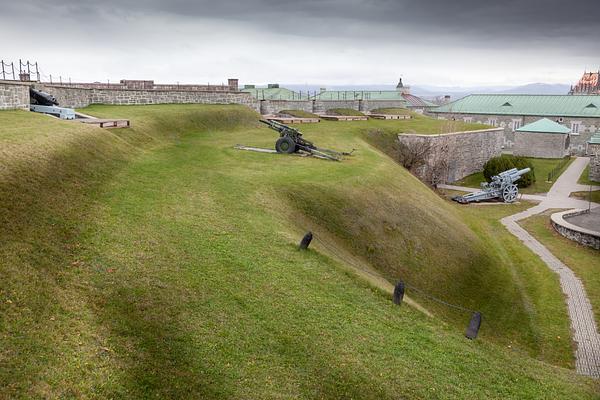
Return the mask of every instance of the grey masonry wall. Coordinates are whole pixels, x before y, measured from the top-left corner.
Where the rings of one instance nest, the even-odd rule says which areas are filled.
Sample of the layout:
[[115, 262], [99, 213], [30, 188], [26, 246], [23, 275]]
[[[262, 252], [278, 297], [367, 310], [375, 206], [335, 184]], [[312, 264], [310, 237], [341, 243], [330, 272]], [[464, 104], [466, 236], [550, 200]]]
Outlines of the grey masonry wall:
[[183, 90], [159, 90], [155, 89], [147, 90], [84, 88], [26, 82], [0, 81], [0, 109], [28, 109], [30, 100], [28, 88], [32, 86], [38, 89], [49, 93], [56, 97], [61, 107], [82, 108], [92, 104], [112, 104], [116, 105], [189, 103], [194, 104], [239, 104], [248, 106], [258, 112], [260, 111], [259, 102], [247, 93], [232, 91], [205, 91]]
[[[545, 116], [500, 115], [476, 114], [450, 113], [428, 113], [428, 115], [441, 119], [458, 120], [463, 120], [490, 125], [503, 128], [505, 133], [504, 146], [507, 149], [512, 149], [515, 143], [514, 128], [514, 122], [517, 121], [519, 127], [537, 121]], [[573, 123], [579, 123], [579, 130], [578, 134], [572, 134], [570, 138], [570, 143], [569, 150], [571, 154], [578, 155], [583, 155], [585, 151], [587, 142], [594, 133], [600, 129], [600, 118], [566, 117], [545, 117], [558, 122], [570, 129]]]
[[29, 85], [18, 82], [6, 82], [0, 81], [0, 110], [23, 109], [28, 109], [30, 101], [29, 90]]
[[156, 90], [106, 89], [92, 89], [36, 84], [35, 87], [52, 94], [56, 97], [60, 105], [65, 107], [80, 108], [93, 104], [130, 105], [165, 104], [238, 104], [246, 105], [258, 112], [260, 110], [259, 102], [247, 93], [239, 92], [217, 92], [182, 90]]
[[327, 110], [337, 108], [348, 108], [363, 112], [368, 112], [375, 109], [382, 108], [406, 108], [406, 103], [401, 100], [260, 100], [260, 111], [262, 115], [276, 114], [283, 110], [302, 110], [308, 112], [320, 114], [325, 113]]
[[428, 183], [444, 183], [456, 181], [466, 176], [482, 170], [485, 163], [491, 158], [501, 154], [504, 136], [504, 130], [500, 128], [492, 128], [482, 130], [434, 135], [398, 134], [398, 141], [407, 147], [427, 145], [428, 150], [425, 156], [425, 163], [412, 172], [422, 180]]
[[263, 115], [271, 115], [276, 114], [283, 110], [300, 110], [311, 113], [315, 111], [314, 108], [314, 100], [290, 100], [292, 101], [284, 100], [260, 100], [260, 113]]
[[600, 144], [589, 144], [588, 151], [590, 155], [590, 160], [589, 179], [596, 182], [600, 182]]
[[534, 132], [519, 132], [514, 133], [515, 137], [515, 141], [513, 153], [519, 156], [542, 158], [562, 158], [569, 154], [569, 134], [558, 134]]

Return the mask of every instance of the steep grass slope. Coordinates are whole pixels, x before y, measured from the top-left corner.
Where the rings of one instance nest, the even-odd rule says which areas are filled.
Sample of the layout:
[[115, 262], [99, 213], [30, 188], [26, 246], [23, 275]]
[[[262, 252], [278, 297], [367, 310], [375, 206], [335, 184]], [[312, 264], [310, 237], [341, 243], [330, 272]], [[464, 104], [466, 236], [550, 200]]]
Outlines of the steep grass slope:
[[[22, 112], [0, 112], [3, 130], [0, 190], [0, 316], [0, 393], [5, 397], [158, 398], [317, 398], [595, 398], [598, 385], [569, 371], [526, 357], [527, 352], [544, 359], [546, 354], [528, 343], [531, 325], [517, 326], [507, 307], [518, 313], [543, 309], [495, 289], [494, 278], [515, 285], [501, 270], [508, 250], [520, 255], [518, 248], [494, 242], [492, 255], [485, 255], [495, 227], [477, 225], [363, 141], [361, 125], [326, 123], [306, 135], [324, 146], [358, 148], [358, 154], [343, 163], [237, 151], [231, 147], [237, 143], [272, 147], [274, 132], [258, 127], [256, 114], [238, 106], [149, 106], [145, 107], [91, 107], [87, 112], [101, 116], [128, 117], [134, 122], [131, 129], [108, 131]], [[305, 229], [314, 228], [321, 239], [352, 254], [393, 280], [399, 272], [412, 282], [465, 305], [485, 307], [486, 317], [507, 330], [494, 333], [484, 326], [481, 339], [472, 343], [462, 337], [463, 322], [429, 305], [450, 324], [446, 325], [410, 308], [393, 306], [387, 294], [366, 284], [316, 242], [314, 251], [298, 252], [295, 245]], [[513, 337], [525, 350], [517, 353], [498, 344]], [[555, 360], [562, 347], [552, 343], [542, 343]], [[540, 287], [528, 282], [534, 301]], [[493, 292], [472, 297], [476, 287]], [[561, 330], [560, 321], [543, 326]], [[521, 270], [508, 268], [508, 272], [521, 277]]]

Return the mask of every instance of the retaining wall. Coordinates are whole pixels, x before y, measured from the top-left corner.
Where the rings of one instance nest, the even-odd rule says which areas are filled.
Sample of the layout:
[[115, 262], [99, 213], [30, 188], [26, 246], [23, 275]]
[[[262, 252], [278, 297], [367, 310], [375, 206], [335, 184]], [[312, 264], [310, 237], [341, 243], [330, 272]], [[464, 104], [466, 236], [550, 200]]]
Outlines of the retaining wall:
[[56, 98], [60, 106], [72, 108], [82, 108], [92, 104], [133, 105], [186, 103], [193, 104], [242, 104], [260, 112], [259, 102], [248, 93], [227, 91], [162, 90], [153, 89], [149, 90], [83, 88], [27, 82], [12, 82], [0, 81], [0, 109], [28, 109], [30, 100], [29, 86], [52, 94]]
[[29, 85], [16, 81], [0, 81], [0, 110], [25, 109], [29, 109], [30, 98], [29, 93]]
[[398, 141], [408, 149], [420, 149], [424, 152], [422, 156], [424, 163], [411, 171], [422, 180], [431, 184], [435, 184], [453, 182], [473, 173], [481, 171], [485, 163], [491, 158], [501, 154], [504, 137], [504, 130], [500, 127], [481, 130], [434, 135], [412, 134], [398, 134]]
[[558, 233], [569, 239], [590, 247], [600, 250], [600, 231], [594, 231], [574, 225], [565, 220], [565, 217], [571, 217], [588, 213], [588, 210], [570, 210], [566, 211], [551, 214], [551, 224]]
[[262, 115], [276, 114], [283, 110], [302, 110], [308, 112], [320, 114], [325, 113], [327, 110], [337, 108], [348, 108], [363, 112], [368, 112], [375, 109], [382, 108], [406, 108], [406, 103], [401, 100], [260, 100], [260, 111]]

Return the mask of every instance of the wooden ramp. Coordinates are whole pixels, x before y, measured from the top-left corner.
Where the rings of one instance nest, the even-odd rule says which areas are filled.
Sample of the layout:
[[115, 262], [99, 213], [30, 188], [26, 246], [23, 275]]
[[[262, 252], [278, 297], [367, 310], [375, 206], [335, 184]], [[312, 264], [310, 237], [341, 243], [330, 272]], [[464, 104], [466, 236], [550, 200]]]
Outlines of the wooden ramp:
[[87, 124], [95, 125], [101, 128], [125, 128], [130, 127], [130, 120], [126, 119], [107, 119], [89, 118], [84, 119], [77, 119], [76, 121]]
[[298, 123], [296, 124], [307, 123], [316, 123], [320, 122], [320, 118], [315, 118], [295, 117], [268, 117], [267, 120], [271, 120], [285, 124], [291, 124]]
[[409, 115], [405, 115], [385, 114], [368, 114], [368, 117], [376, 119], [389, 120], [404, 120], [409, 119], [412, 117]]
[[325, 120], [336, 121], [364, 121], [368, 120], [368, 116], [356, 116], [336, 115], [320, 115], [320, 118]]

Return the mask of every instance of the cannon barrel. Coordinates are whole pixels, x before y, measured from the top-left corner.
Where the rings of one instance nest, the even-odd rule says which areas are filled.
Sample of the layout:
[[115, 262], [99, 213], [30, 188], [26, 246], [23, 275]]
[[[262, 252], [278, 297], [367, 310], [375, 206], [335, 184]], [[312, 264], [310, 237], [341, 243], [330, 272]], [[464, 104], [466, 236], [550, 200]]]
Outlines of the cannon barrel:
[[54, 106], [54, 105], [58, 106], [59, 104], [55, 97], [48, 93], [31, 88], [30, 89], [31, 103], [46, 106]]

